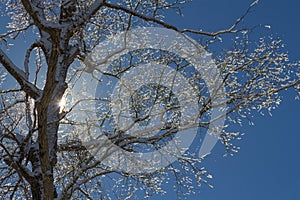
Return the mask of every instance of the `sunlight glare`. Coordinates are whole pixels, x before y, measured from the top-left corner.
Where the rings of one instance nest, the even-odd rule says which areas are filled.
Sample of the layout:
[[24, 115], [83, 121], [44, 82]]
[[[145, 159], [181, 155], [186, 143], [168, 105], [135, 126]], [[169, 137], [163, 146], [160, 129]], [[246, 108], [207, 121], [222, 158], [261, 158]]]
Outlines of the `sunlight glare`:
[[60, 113], [64, 111], [66, 107], [66, 98], [63, 96], [59, 103], [60, 111], [59, 110]]

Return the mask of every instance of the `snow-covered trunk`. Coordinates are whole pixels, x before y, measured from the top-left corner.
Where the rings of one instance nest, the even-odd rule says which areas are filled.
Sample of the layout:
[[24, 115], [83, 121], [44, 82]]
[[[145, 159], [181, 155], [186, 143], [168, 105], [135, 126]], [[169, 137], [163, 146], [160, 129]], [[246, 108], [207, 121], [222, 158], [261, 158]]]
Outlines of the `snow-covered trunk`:
[[[57, 136], [59, 124], [59, 108], [56, 102], [60, 99], [62, 95], [58, 93], [59, 94], [53, 94], [52, 99], [49, 103], [42, 104], [38, 107], [39, 125], [39, 135], [38, 139], [39, 147], [39, 156], [41, 171], [41, 176], [38, 176], [39, 181], [37, 186], [33, 186], [39, 188], [42, 198], [38, 197], [35, 199], [45, 199], [49, 200], [54, 198], [56, 193], [55, 189], [54, 182], [53, 170], [56, 164], [57, 158], [56, 159], [57, 140]], [[37, 188], [33, 188], [33, 193]], [[65, 91], [62, 88], [61, 92]]]
[[[36, 170], [37, 185], [33, 184], [30, 186], [37, 188], [32, 188], [32, 194], [34, 199], [41, 199], [50, 200], [54, 199], [56, 195], [53, 170], [57, 162], [57, 144], [58, 132], [60, 117], [60, 110], [59, 103], [67, 87], [65, 81], [68, 67], [70, 64], [69, 54], [66, 45], [61, 45], [60, 34], [55, 38], [52, 37], [52, 43], [51, 52], [47, 59], [48, 69], [46, 82], [41, 99], [37, 102], [38, 124], [38, 150], [39, 154], [40, 170]], [[35, 190], [40, 190], [40, 194]]]
[[29, 159], [31, 163], [32, 167], [32, 170], [34, 177], [30, 183], [31, 187], [31, 195], [33, 200], [40, 199], [42, 199], [43, 189], [42, 173], [41, 169], [39, 151], [39, 145], [37, 142], [32, 145], [31, 144]]

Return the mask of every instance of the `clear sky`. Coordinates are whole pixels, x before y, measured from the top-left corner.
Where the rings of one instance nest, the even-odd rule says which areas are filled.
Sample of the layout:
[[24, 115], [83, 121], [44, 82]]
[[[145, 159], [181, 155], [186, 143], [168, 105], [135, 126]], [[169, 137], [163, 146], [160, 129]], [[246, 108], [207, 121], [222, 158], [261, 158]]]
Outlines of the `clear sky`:
[[[282, 103], [278, 109], [273, 112], [273, 116], [257, 116], [254, 118], [255, 126], [247, 126], [239, 127], [240, 131], [246, 133], [242, 140], [236, 143], [242, 148], [239, 153], [232, 157], [222, 157], [224, 149], [220, 143], [213, 150], [213, 155], [204, 162], [207, 169], [211, 172], [214, 177], [211, 182], [215, 188], [211, 189], [204, 185], [197, 194], [187, 199], [217, 200], [218, 199], [229, 200], [264, 200], [268, 199], [277, 200], [295, 200], [300, 199], [300, 147], [299, 143], [300, 139], [300, 100], [294, 100], [296, 94], [289, 91], [282, 93], [283, 99]], [[300, 44], [300, 0], [288, 0], [284, 1], [274, 0], [262, 0], [249, 14], [243, 25], [248, 26], [263, 24], [269, 24], [272, 28], [266, 33], [277, 35], [282, 38], [290, 55], [291, 61], [295, 61], [300, 59], [300, 52], [299, 48]], [[195, 0], [191, 3], [186, 5], [184, 11], [185, 15], [182, 19], [176, 18], [168, 18], [169, 21], [182, 27], [202, 28], [204, 30], [211, 31], [226, 27], [232, 23], [235, 19], [243, 14], [252, 1], [248, 0]], [[174, 199], [174, 194], [168, 194], [164, 199]]]
[[[225, 200], [266, 200], [270, 199], [275, 200], [295, 200], [300, 199], [300, 127], [300, 100], [294, 100], [296, 94], [286, 90], [282, 95], [283, 99], [282, 103], [278, 109], [273, 112], [273, 116], [256, 116], [254, 119], [255, 126], [247, 126], [239, 127], [239, 131], [246, 133], [242, 140], [236, 144], [242, 148], [239, 153], [232, 157], [223, 157], [224, 149], [221, 144], [217, 144], [213, 151], [213, 155], [209, 157], [204, 162], [205, 166], [214, 177], [211, 181], [215, 188], [212, 189], [206, 186], [200, 187], [200, 192], [195, 195], [191, 195], [188, 199], [214, 200], [220, 199]], [[261, 0], [259, 4], [251, 11], [243, 24], [245, 27], [248, 23], [250, 27], [259, 24], [268, 24], [272, 27], [268, 32], [282, 37], [290, 54], [291, 61], [300, 60], [300, 0]], [[250, 0], [193, 0], [193, 2], [185, 5], [184, 14], [183, 18], [171, 16], [167, 17], [167, 21], [182, 28], [189, 28], [202, 29], [208, 31], [215, 31], [227, 27], [243, 14], [252, 1]], [[159, 196], [154, 199], [175, 199], [175, 194], [169, 193], [163, 197]], [[5, 22], [0, 21], [1, 29]]]

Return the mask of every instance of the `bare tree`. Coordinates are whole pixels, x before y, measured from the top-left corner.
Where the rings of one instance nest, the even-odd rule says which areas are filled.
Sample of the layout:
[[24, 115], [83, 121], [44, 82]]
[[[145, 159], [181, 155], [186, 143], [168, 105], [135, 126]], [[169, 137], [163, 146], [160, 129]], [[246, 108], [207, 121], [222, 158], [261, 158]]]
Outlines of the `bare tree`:
[[[178, 132], [179, 127], [184, 130], [193, 128], [206, 130], [214, 121], [226, 117], [228, 124], [243, 122], [255, 111], [272, 110], [280, 104], [279, 91], [294, 87], [299, 92], [299, 63], [290, 63], [287, 54], [282, 51], [282, 40], [275, 38], [261, 38], [255, 48], [248, 46], [247, 28], [240, 28], [240, 23], [249, 11], [258, 1], [251, 4], [245, 14], [228, 28], [215, 32], [209, 32], [178, 28], [163, 21], [165, 10], [170, 9], [181, 14], [181, 5], [187, 1], [169, 0], [133, 0], [119, 1], [97, 0], [93, 1], [73, 0], [36, 1], [32, 0], [9, 0], [0, 2], [6, 5], [5, 15], [11, 19], [7, 25], [8, 31], [0, 35], [0, 62], [4, 68], [1, 68], [0, 147], [1, 159], [0, 194], [2, 198], [53, 199], [87, 198], [108, 199], [112, 198], [125, 199], [134, 198], [134, 194], [149, 197], [154, 193], [164, 192], [162, 188], [163, 183], [171, 177], [175, 177], [175, 191], [189, 194], [196, 183], [201, 184], [211, 177], [200, 165], [201, 160], [190, 151], [176, 157], [177, 163], [170, 162], [165, 166], [150, 173], [135, 173], [122, 166], [111, 165], [107, 158], [115, 153], [109, 146], [118, 146], [123, 152], [143, 152], [160, 149], [172, 140]], [[203, 46], [193, 44], [201, 49], [202, 55], [206, 47], [227, 33], [240, 38], [235, 41], [232, 48], [214, 59], [213, 64], [218, 71], [214, 80], [213, 90], [209, 90], [209, 84], [203, 75], [194, 70], [187, 57], [175, 55], [171, 50], [150, 48], [137, 49], [120, 54], [124, 49], [111, 45], [100, 52], [102, 57], [96, 65], [109, 64], [107, 68], [92, 68], [91, 63], [95, 65], [93, 50], [106, 39], [110, 41], [111, 35], [126, 34], [138, 27], [162, 27], [189, 40], [185, 33], [197, 35], [203, 38]], [[116, 100], [106, 93], [111, 89], [109, 80], [116, 82], [125, 77], [130, 70], [136, 69], [135, 79], [142, 81], [137, 74], [148, 76], [152, 73], [163, 76], [166, 71], [152, 70], [144, 73], [138, 66], [155, 67], [154, 62], [159, 66], [172, 66], [170, 73], [187, 77], [190, 81], [184, 85], [182, 81], [172, 81], [170, 77], [165, 84], [149, 83], [138, 89], [131, 91], [129, 97], [116, 93]], [[17, 66], [6, 50], [23, 32], [33, 43], [26, 49], [23, 66]], [[213, 127], [229, 153], [237, 151], [231, 141], [240, 136], [236, 133], [226, 131], [226, 125]], [[197, 103], [196, 119], [191, 123], [181, 125], [184, 112], [189, 112], [188, 103], [193, 99]], [[152, 134], [153, 130], [133, 128], [136, 126], [143, 127], [152, 123], [153, 114], [159, 116], [164, 123], [159, 129], [160, 135]], [[192, 94], [174, 94], [171, 88], [188, 86], [194, 87]], [[87, 92], [88, 87], [95, 87], [103, 96], [90, 96]], [[90, 80], [84, 78], [88, 73], [98, 84], [87, 86]], [[124, 98], [128, 99], [129, 106], [125, 108], [118, 106], [125, 102]], [[125, 111], [131, 119], [131, 124], [122, 116]], [[210, 116], [213, 109], [220, 111], [218, 116]], [[119, 86], [119, 91], [131, 84], [126, 82]], [[119, 107], [117, 112], [111, 110], [111, 106]], [[96, 129], [102, 133], [97, 136], [93, 135]], [[94, 121], [85, 116], [94, 115]], [[135, 130], [133, 134], [128, 134], [128, 130]], [[12, 80], [16, 81], [17, 87], [13, 86]], [[185, 98], [186, 105], [179, 102]], [[103, 143], [102, 136], [109, 139]], [[11, 84], [3, 83], [6, 78]], [[173, 46], [179, 48], [178, 43]]]

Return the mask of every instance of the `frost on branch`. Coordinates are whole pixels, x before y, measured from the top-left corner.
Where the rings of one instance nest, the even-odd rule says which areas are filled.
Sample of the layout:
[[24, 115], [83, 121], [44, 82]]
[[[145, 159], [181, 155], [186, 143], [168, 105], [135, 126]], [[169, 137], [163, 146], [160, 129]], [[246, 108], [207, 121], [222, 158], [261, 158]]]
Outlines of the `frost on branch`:
[[[229, 129], [232, 124], [248, 122], [257, 113], [270, 112], [278, 106], [281, 100], [280, 91], [292, 88], [300, 92], [299, 75], [299, 62], [290, 62], [279, 38], [260, 38], [255, 46], [246, 36], [247, 28], [239, 27], [249, 11], [259, 1], [254, 1], [244, 15], [226, 28], [215, 32], [209, 32], [179, 28], [164, 21], [164, 14], [168, 9], [182, 15], [182, 5], [189, 1], [171, 0], [148, 0], [104, 1], [64, 0], [60, 1], [0, 0], [5, 7], [1, 14], [8, 20], [6, 28], [0, 32], [0, 156], [0, 194], [1, 198], [53, 199], [77, 199], [91, 199], [96, 197], [104, 199], [149, 198], [156, 194], [165, 194], [169, 184], [174, 185], [174, 191], [179, 195], [187, 195], [195, 192], [202, 183], [212, 187], [209, 181], [213, 176], [203, 167], [201, 162], [205, 157], [197, 157], [203, 137], [212, 123], [222, 117], [227, 116], [227, 124], [213, 129], [221, 132], [219, 139], [224, 145], [228, 154], [236, 152], [239, 148], [235, 146], [234, 139], [239, 139], [242, 135]], [[145, 48], [128, 51], [119, 56], [120, 52], [116, 51], [108, 57], [108, 68], [92, 68], [88, 70], [82, 63], [99, 43], [122, 32], [145, 26], [150, 27], [162, 27], [180, 34], [189, 33], [200, 38], [209, 50], [212, 41], [222, 38], [223, 34], [227, 34], [229, 40], [237, 36], [241, 37], [228, 49], [221, 49], [226, 53], [213, 56], [214, 64], [219, 71], [220, 83], [212, 95], [203, 74], [197, 72], [186, 57], [172, 53], [172, 49], [180, 49], [182, 44], [174, 42], [170, 49]], [[192, 100], [197, 102], [197, 113], [199, 120], [187, 127], [196, 129], [195, 140], [189, 149], [181, 149], [185, 152], [177, 158], [177, 162], [172, 162], [158, 170], [150, 173], [139, 173], [120, 170], [120, 166], [110, 164], [106, 158], [114, 154], [113, 144], [128, 155], [136, 153], [147, 153], [159, 149], [173, 141], [174, 147], [179, 147], [180, 141], [174, 141], [183, 114], [190, 113], [187, 106], [179, 102]], [[119, 110], [112, 110], [110, 106], [122, 104], [126, 101], [121, 98], [112, 99], [110, 95], [102, 96], [89, 93], [88, 88], [96, 87], [102, 93], [112, 93], [117, 97], [126, 97], [111, 86], [119, 81], [141, 65], [151, 70], [136, 70], [141, 73], [131, 79], [143, 81], [140, 77], [156, 76], [156, 80], [170, 80], [167, 84], [148, 83], [131, 92], [128, 99], [128, 105]], [[32, 44], [23, 44], [16, 48], [24, 53], [24, 62], [19, 66], [5, 48], [11, 44], [21, 44], [15, 41], [20, 36], [28, 37]], [[157, 134], [146, 127], [155, 120], [154, 114], [164, 122]], [[129, 117], [131, 123], [121, 127], [116, 121]], [[225, 112], [223, 116], [211, 116], [213, 109]], [[169, 66], [172, 70], [154, 70], [154, 66]], [[138, 126], [143, 128], [129, 135], [127, 131]], [[181, 86], [188, 86], [178, 94], [173, 91]], [[134, 85], [124, 81], [123, 88]], [[10, 84], [13, 78], [18, 82], [17, 86]], [[90, 116], [97, 116], [96, 120], [88, 120]], [[95, 130], [102, 134], [95, 137]], [[176, 78], [172, 79], [163, 79], [163, 76]], [[78, 80], [83, 80], [82, 84], [78, 84]], [[173, 153], [167, 149], [165, 153]], [[205, 26], [198, 29], [205, 30]], [[85, 113], [78, 116], [78, 112]]]

